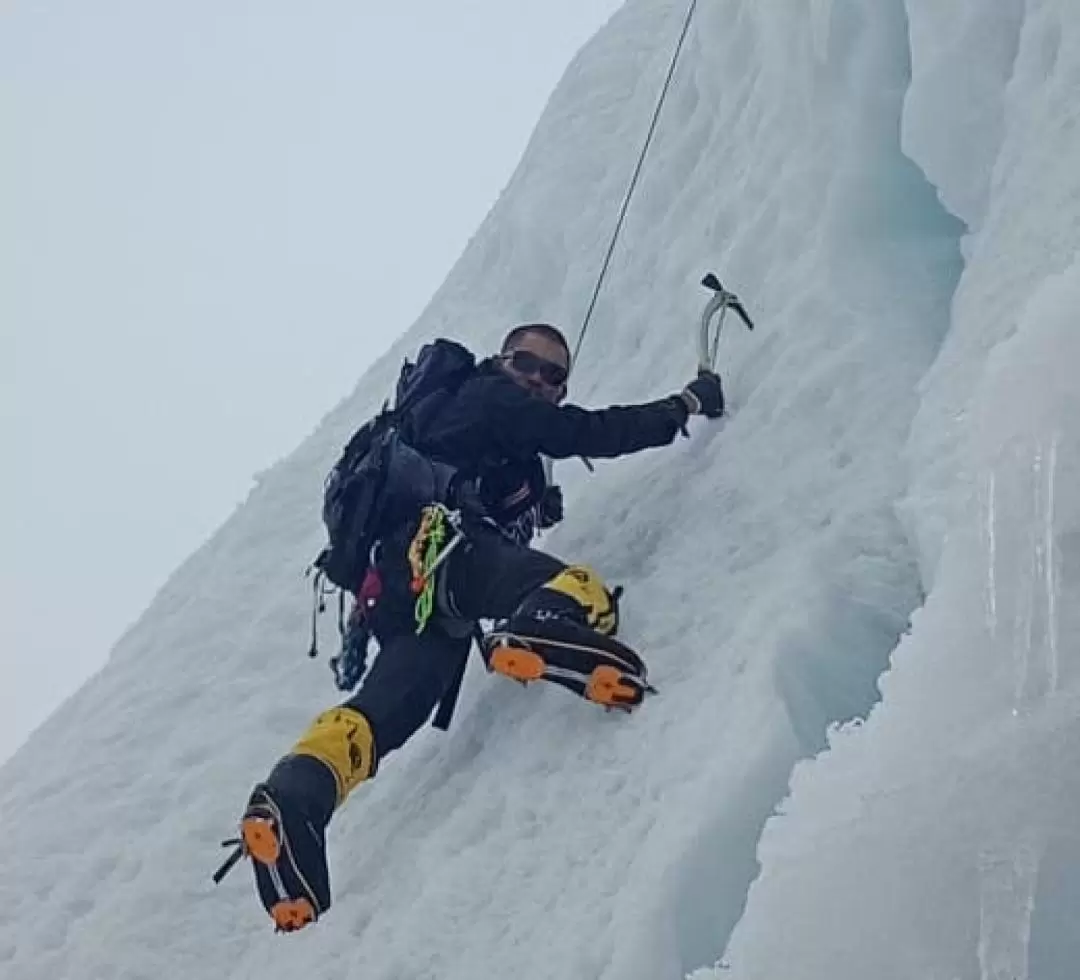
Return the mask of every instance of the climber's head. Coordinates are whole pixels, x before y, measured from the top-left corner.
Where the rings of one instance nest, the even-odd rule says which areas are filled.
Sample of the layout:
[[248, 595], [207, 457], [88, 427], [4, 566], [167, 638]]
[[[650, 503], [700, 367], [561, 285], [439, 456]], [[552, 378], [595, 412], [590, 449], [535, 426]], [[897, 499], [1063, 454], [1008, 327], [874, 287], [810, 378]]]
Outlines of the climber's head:
[[570, 365], [570, 349], [565, 337], [556, 327], [543, 323], [516, 326], [505, 337], [497, 360], [509, 376], [522, 386], [553, 403], [561, 402], [566, 394]]

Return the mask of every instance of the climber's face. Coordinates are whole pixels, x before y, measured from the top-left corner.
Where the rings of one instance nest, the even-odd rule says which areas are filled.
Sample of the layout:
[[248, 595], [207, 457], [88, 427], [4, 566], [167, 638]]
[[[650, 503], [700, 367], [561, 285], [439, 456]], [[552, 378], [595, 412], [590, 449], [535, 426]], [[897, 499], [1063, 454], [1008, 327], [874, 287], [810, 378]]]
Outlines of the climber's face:
[[504, 369], [517, 383], [546, 400], [556, 404], [565, 397], [569, 368], [569, 356], [564, 347], [553, 338], [538, 332], [529, 332], [516, 339], [511, 347], [503, 352], [499, 359]]

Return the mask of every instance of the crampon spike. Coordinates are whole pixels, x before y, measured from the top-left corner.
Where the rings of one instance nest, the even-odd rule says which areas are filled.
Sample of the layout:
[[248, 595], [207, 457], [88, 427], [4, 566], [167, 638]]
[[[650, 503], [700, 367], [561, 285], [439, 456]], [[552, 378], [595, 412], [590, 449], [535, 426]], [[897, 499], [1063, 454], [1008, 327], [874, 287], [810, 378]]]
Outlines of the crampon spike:
[[640, 703], [643, 698], [643, 688], [630, 682], [626, 675], [613, 666], [601, 665], [593, 670], [586, 689], [586, 697], [590, 700], [610, 708], [620, 708], [628, 710]]
[[263, 864], [272, 865], [276, 862], [280, 854], [281, 845], [274, 822], [264, 817], [251, 816], [244, 819], [241, 828], [245, 853], [249, 854], [256, 860]]
[[541, 679], [544, 675], [546, 666], [542, 657], [533, 651], [504, 644], [495, 648], [490, 657], [490, 666], [493, 671], [524, 683]]
[[276, 904], [270, 912], [277, 931], [282, 932], [292, 932], [298, 930], [315, 921], [317, 916], [311, 902], [305, 898], [283, 901]]

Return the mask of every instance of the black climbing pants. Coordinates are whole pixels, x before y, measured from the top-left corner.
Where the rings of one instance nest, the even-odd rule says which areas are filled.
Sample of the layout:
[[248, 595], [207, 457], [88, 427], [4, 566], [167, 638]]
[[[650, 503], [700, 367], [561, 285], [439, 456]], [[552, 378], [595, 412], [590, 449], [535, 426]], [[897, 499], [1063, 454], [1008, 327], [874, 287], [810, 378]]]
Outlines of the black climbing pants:
[[377, 564], [383, 590], [368, 618], [379, 645], [379, 652], [361, 687], [343, 704], [364, 714], [374, 734], [376, 762], [404, 744], [429, 718], [436, 706], [460, 680], [479, 619], [502, 619], [510, 616], [526, 596], [565, 569], [565, 563], [549, 555], [515, 543], [484, 522], [466, 526], [466, 540], [456, 547], [436, 574], [441, 576], [435, 613], [419, 636], [416, 631], [415, 598], [410, 589], [411, 574], [407, 557], [408, 545], [417, 527], [415, 523], [383, 542]]

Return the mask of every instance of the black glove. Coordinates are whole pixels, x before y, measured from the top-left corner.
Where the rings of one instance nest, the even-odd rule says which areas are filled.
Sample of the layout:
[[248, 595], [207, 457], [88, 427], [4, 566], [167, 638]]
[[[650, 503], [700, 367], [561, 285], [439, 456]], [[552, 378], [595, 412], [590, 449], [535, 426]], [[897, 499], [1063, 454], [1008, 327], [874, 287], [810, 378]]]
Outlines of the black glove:
[[711, 418], [720, 418], [724, 411], [724, 399], [720, 376], [715, 373], [701, 368], [696, 379], [692, 381], [685, 387], [680, 396], [691, 415], [698, 414]]
[[544, 492], [537, 506], [537, 524], [540, 529], [549, 529], [562, 521], [564, 517], [564, 505], [563, 496], [560, 486], [552, 485], [545, 488]]

